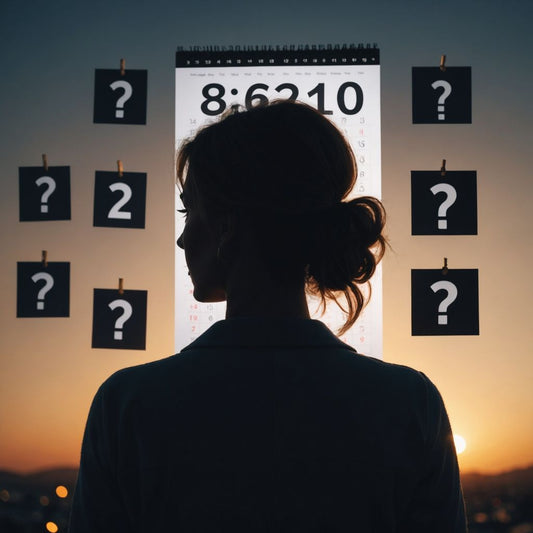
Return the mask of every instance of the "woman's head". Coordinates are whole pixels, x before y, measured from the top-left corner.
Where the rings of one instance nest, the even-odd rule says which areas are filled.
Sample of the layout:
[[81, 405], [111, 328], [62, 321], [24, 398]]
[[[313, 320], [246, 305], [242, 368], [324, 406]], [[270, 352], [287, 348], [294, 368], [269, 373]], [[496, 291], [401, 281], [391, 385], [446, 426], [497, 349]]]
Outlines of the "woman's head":
[[340, 293], [346, 295], [348, 319], [344, 329], [352, 325], [364, 304], [362, 293], [357, 286], [369, 279], [382, 255], [385, 240], [381, 234], [384, 223], [384, 211], [379, 201], [369, 197], [343, 202], [355, 184], [357, 172], [354, 155], [348, 143], [336, 127], [316, 110], [304, 104], [284, 101], [278, 101], [241, 112], [233, 110], [219, 121], [202, 129], [181, 147], [177, 160], [178, 181], [184, 192], [186, 206], [200, 213], [218, 245], [217, 256], [223, 255], [230, 264], [234, 257], [240, 230], [252, 231], [270, 273], [283, 283], [306, 280], [308, 291], [336, 301]]
[[275, 211], [290, 213], [318, 208], [340, 201], [352, 187], [355, 179], [355, 165], [352, 151], [334, 125], [308, 105], [279, 101], [266, 106], [258, 106], [244, 112], [231, 112], [225, 115], [222, 120], [199, 131], [193, 141], [185, 144], [181, 150], [178, 162], [178, 178], [183, 186], [185, 162], [194, 176], [195, 190], [208, 209], [222, 205], [240, 208], [262, 207]]

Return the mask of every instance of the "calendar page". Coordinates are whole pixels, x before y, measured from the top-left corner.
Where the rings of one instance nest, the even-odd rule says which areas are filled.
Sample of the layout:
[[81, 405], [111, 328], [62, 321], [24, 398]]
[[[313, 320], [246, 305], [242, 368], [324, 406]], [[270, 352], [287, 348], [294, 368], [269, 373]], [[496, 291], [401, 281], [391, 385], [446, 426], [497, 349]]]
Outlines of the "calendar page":
[[[187, 51], [179, 50], [176, 55], [176, 149], [186, 139], [194, 135], [199, 127], [217, 120], [221, 113], [236, 103], [248, 108], [263, 101], [282, 98], [302, 101], [315, 107], [342, 130], [351, 144], [357, 160], [358, 178], [350, 197], [365, 195], [381, 198], [380, 82], [379, 51], [376, 47], [351, 46], [255, 48], [233, 49], [200, 48]], [[178, 351], [204, 332], [208, 327], [225, 316], [225, 303], [200, 303], [195, 301], [183, 251], [177, 246], [175, 268], [175, 347]], [[371, 284], [372, 298], [357, 323], [340, 338], [356, 348], [358, 352], [378, 358], [382, 358], [382, 292], [381, 269], [379, 266]], [[343, 323], [343, 314], [334, 303], [330, 303], [325, 314], [319, 312], [319, 301], [309, 298], [310, 312], [335, 332]], [[176, 219], [176, 240], [183, 230], [184, 218], [177, 212]], [[183, 206], [176, 189], [176, 210]]]

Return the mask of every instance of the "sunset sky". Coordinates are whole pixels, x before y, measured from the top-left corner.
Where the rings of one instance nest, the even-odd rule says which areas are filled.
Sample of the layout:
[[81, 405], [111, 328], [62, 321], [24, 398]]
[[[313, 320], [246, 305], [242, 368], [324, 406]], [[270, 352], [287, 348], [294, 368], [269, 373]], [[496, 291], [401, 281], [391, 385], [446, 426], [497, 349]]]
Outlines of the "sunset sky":
[[[415, 367], [429, 376], [443, 394], [454, 432], [465, 438], [467, 448], [459, 457], [463, 471], [496, 472], [533, 465], [533, 364], [531, 318], [532, 213], [531, 140], [533, 75], [530, 68], [532, 3], [526, 0], [407, 1], [272, 1], [267, 3], [198, 1], [102, 2], [85, 3], [5, 0], [0, 8], [1, 57], [3, 68], [0, 96], [2, 262], [0, 266], [0, 468], [25, 472], [61, 465], [76, 466], [89, 403], [101, 382], [117, 369], [172, 355], [174, 343], [174, 55], [177, 45], [377, 43], [381, 51], [382, 194], [388, 217], [387, 232], [392, 246], [383, 263], [383, 360]], [[480, 336], [411, 337], [410, 269], [440, 268], [445, 256], [451, 268], [479, 268]], [[449, 170], [477, 170], [478, 236], [411, 236], [410, 170], [438, 170], [444, 158]], [[472, 124], [442, 125], [413, 125], [411, 119], [411, 67], [437, 66], [443, 53], [449, 66], [472, 66]], [[92, 289], [116, 287], [121, 276], [127, 289], [148, 290], [147, 350], [91, 349]], [[70, 318], [16, 319], [16, 264], [20, 261], [40, 261], [41, 250], [48, 250], [49, 260], [71, 262]], [[146, 230], [92, 227], [94, 171], [115, 169], [118, 158], [128, 170], [148, 173]], [[148, 70], [148, 118], [145, 127], [92, 124], [94, 68], [118, 68], [120, 58], [126, 58], [126, 68]], [[71, 166], [72, 221], [19, 222], [18, 166], [39, 166], [45, 152], [51, 165]]]

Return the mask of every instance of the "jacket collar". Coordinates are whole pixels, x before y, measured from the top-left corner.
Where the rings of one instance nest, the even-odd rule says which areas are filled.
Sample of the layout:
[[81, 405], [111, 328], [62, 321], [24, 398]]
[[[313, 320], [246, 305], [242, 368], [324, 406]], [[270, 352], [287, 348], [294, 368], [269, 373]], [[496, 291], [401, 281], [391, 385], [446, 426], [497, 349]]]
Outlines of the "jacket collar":
[[324, 346], [348, 349], [356, 353], [356, 350], [338, 339], [321, 321], [311, 319], [287, 318], [244, 317], [224, 319], [213, 324], [208, 330], [181, 351], [194, 349], [222, 347], [256, 348], [261, 347], [315, 347]]

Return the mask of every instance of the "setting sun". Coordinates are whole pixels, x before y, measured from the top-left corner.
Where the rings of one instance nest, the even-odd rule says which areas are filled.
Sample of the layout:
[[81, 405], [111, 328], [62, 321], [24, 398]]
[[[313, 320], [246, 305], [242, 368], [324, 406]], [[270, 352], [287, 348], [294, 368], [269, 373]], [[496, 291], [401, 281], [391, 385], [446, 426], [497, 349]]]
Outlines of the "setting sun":
[[466, 448], [466, 443], [465, 439], [461, 436], [456, 434], [454, 434], [454, 442], [457, 454], [461, 454]]

